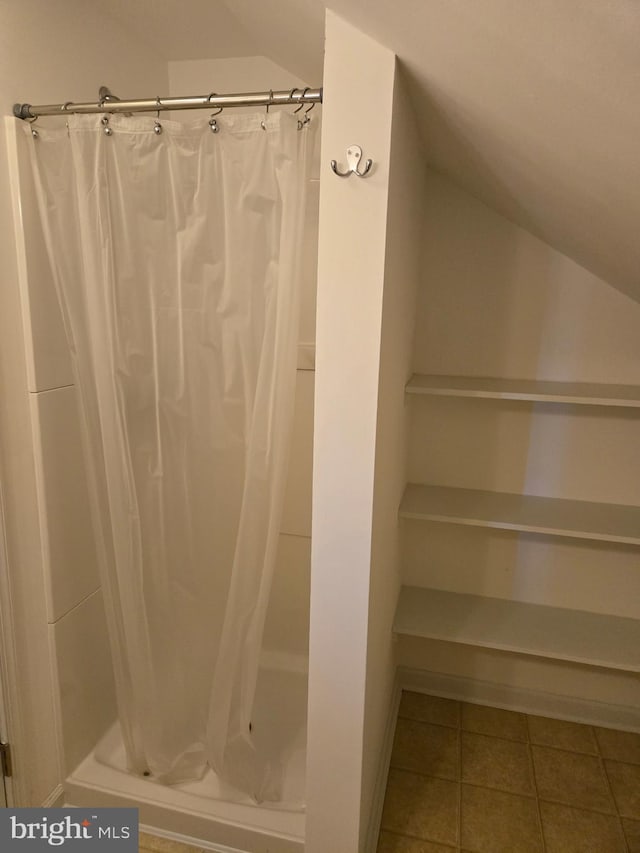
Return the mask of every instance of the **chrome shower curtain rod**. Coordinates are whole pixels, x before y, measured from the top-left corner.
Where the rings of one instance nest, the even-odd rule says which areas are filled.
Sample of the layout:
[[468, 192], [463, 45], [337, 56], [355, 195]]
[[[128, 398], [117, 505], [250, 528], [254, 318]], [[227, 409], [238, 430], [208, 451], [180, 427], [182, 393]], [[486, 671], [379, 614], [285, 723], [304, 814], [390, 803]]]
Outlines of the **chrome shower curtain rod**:
[[128, 100], [122, 100], [113, 95], [106, 86], [100, 88], [98, 102], [80, 103], [66, 102], [61, 104], [45, 105], [15, 104], [13, 110], [15, 116], [22, 119], [34, 119], [41, 116], [59, 115], [69, 113], [121, 113], [154, 112], [169, 110], [208, 109], [219, 109], [232, 107], [265, 106], [280, 106], [290, 104], [305, 104], [322, 103], [323, 88], [295, 87], [289, 90], [221, 95], [213, 92], [207, 96], [174, 97]]

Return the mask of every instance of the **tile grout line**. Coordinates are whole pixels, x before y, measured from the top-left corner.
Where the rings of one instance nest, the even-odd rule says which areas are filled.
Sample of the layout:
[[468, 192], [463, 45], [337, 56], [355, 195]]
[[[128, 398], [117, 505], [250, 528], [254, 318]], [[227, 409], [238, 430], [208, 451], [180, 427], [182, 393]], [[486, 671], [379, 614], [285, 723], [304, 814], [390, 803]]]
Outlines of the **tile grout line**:
[[[530, 800], [536, 799], [536, 794], [520, 792], [507, 788], [495, 787], [494, 785], [482, 784], [478, 782], [467, 781], [465, 784], [471, 787], [508, 794]], [[423, 771], [394, 764], [393, 769], [402, 773], [406, 773], [429, 779], [435, 779], [441, 781], [456, 782], [456, 779], [449, 776], [440, 775], [433, 773], [427, 773]], [[559, 801], [554, 801], [550, 800], [550, 802], [556, 802], [562, 805], [568, 805]], [[604, 814], [612, 814], [610, 813], [602, 812]]]
[[436, 841], [419, 836], [398, 832], [400, 831], [389, 829], [385, 829], [384, 832], [402, 839], [408, 839], [414, 841], [418, 841], [422, 843], [437, 844], [449, 850], [454, 851], [454, 853], [459, 853], [458, 848], [455, 844], [453, 846], [446, 842], [440, 841]]
[[599, 740], [593, 726], [591, 728], [592, 734], [596, 743], [597, 755], [600, 765], [601, 772], [603, 773], [614, 807], [618, 825], [625, 846], [625, 850], [629, 853], [630, 847], [624, 828], [620, 812], [607, 771]]
[[538, 788], [532, 749], [531, 735], [529, 723], [529, 715], [525, 713], [525, 724], [527, 735], [527, 751], [529, 759], [530, 772], [535, 796], [537, 818], [542, 844], [542, 853], [546, 853], [547, 848], [541, 810], [541, 805]]
[[436, 726], [440, 728], [452, 729], [456, 730], [460, 729], [459, 723], [456, 725], [452, 725], [444, 723], [437, 722], [430, 720], [420, 719], [422, 718], [408, 716], [404, 714], [398, 714], [398, 719], [399, 719]]

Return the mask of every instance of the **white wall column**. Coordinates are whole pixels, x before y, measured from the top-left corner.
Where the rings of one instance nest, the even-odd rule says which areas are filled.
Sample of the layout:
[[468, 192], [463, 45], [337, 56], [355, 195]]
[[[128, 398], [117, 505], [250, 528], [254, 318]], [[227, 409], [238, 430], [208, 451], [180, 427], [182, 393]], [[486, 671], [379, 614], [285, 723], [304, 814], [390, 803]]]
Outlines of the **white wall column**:
[[[395, 71], [395, 55], [329, 11], [327, 17], [321, 168], [316, 363], [310, 654], [306, 853], [354, 853], [362, 849], [361, 814], [374, 479], [392, 117]], [[375, 164], [371, 176], [339, 178], [330, 171], [331, 158], [346, 167], [346, 149], [354, 143], [363, 147], [363, 160], [371, 156]]]

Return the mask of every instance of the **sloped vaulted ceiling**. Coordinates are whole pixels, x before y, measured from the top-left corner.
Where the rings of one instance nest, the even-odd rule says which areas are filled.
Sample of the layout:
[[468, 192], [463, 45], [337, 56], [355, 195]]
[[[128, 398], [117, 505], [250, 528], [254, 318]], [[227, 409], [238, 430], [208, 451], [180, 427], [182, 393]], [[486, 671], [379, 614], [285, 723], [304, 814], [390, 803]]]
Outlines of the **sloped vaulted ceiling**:
[[[489, 205], [640, 301], [640, 2], [636, 0], [353, 0], [331, 0], [332, 9], [397, 53], [408, 78], [429, 163]], [[262, 52], [316, 86], [321, 74], [324, 4], [321, 0], [182, 0], [108, 0], [131, 15], [132, 7], [146, 10], [147, 32], [154, 18], [167, 21], [174, 12], [192, 25], [192, 38], [165, 24], [173, 36], [170, 59]], [[229, 29], [228, 41], [220, 24]]]

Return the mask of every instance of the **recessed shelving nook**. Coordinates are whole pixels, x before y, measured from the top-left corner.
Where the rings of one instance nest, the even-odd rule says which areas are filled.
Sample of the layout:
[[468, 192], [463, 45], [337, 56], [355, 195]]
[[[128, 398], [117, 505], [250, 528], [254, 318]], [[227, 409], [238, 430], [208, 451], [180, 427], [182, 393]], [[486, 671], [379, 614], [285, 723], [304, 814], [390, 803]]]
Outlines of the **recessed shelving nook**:
[[[640, 619], [554, 606], [405, 584], [401, 589], [394, 625], [396, 635], [510, 653], [633, 674], [640, 674]], [[583, 540], [616, 546], [640, 546], [640, 506], [599, 502], [418, 483], [407, 484], [399, 509], [400, 519], [485, 528]], [[555, 404], [565, 406], [565, 416], [571, 418], [570, 406], [610, 407], [612, 417], [621, 408], [640, 409], [640, 386], [489, 378], [478, 377], [414, 374], [406, 386], [406, 393], [416, 398], [445, 397]]]

